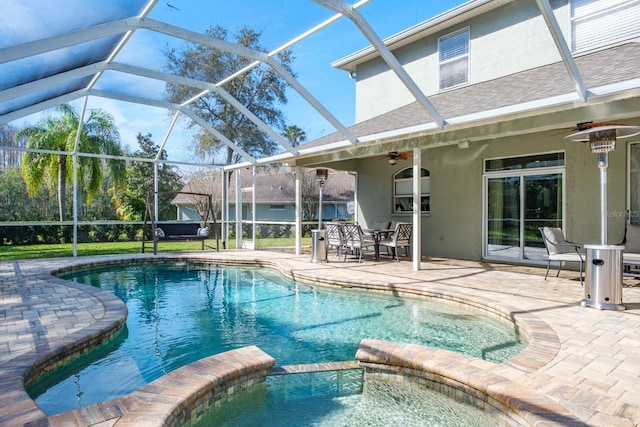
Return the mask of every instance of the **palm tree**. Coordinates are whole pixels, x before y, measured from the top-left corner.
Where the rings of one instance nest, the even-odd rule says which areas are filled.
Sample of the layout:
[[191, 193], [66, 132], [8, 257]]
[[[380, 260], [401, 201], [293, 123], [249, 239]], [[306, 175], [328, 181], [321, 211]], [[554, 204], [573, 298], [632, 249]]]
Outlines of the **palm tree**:
[[283, 135], [293, 147], [298, 146], [306, 140], [306, 133], [302, 129], [295, 125], [290, 125], [285, 128]]
[[[79, 116], [72, 106], [64, 104], [55, 108], [59, 114], [45, 118], [33, 126], [28, 126], [18, 132], [16, 139], [27, 138], [27, 148], [44, 151], [26, 152], [22, 158], [22, 174], [29, 194], [32, 198], [42, 185], [46, 185], [52, 195], [57, 192], [60, 221], [64, 221], [66, 185], [72, 182], [73, 163], [70, 159], [70, 153], [74, 152], [79, 122]], [[89, 116], [82, 126], [76, 152], [122, 156], [119, 133], [112, 116], [100, 109], [90, 111]], [[92, 198], [100, 189], [103, 176], [103, 161], [97, 157], [78, 156], [78, 189], [84, 189], [87, 203], [91, 203]], [[123, 160], [110, 159], [105, 162], [116, 186], [123, 185], [126, 177], [126, 166]], [[59, 154], [50, 154], [45, 151], [57, 151]]]

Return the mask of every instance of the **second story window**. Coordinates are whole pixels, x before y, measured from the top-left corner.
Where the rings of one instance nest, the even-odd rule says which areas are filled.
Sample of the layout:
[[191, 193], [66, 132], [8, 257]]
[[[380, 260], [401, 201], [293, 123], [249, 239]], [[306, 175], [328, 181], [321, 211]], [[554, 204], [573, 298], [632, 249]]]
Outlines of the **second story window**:
[[443, 37], [439, 41], [439, 85], [440, 89], [444, 89], [469, 82], [469, 28]]
[[580, 52], [616, 43], [640, 36], [640, 26], [638, 22], [640, 18], [640, 1], [634, 0], [571, 0], [571, 14], [572, 48], [573, 52]]

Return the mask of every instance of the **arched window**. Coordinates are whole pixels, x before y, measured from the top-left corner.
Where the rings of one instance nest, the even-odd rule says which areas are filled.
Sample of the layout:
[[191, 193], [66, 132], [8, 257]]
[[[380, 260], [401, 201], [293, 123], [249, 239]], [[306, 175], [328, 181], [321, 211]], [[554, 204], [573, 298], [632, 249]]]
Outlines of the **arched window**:
[[[409, 167], [396, 173], [393, 178], [393, 204], [395, 213], [412, 212], [413, 195], [413, 168]], [[421, 171], [421, 212], [430, 212], [430, 176], [429, 171], [423, 168]]]

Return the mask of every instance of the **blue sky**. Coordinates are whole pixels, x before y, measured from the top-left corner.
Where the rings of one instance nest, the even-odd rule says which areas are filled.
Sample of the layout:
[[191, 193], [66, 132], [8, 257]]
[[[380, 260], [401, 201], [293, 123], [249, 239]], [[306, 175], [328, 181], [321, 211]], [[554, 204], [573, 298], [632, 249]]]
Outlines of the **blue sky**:
[[[261, 42], [270, 51], [332, 16], [335, 13], [309, 0], [225, 0], [221, 1], [201, 0], [161, 0], [148, 17], [202, 33], [210, 25], [220, 24], [232, 31], [247, 25], [263, 32]], [[355, 83], [346, 72], [333, 69], [330, 63], [369, 45], [368, 41], [348, 18], [343, 18], [293, 47], [295, 58], [294, 67], [298, 80], [346, 126], [354, 123], [354, 105]], [[373, 0], [358, 9], [380, 37], [385, 38], [465, 2], [460, 0], [429, 1], [425, 0]], [[165, 137], [171, 118], [165, 110], [106, 99], [91, 97], [88, 108], [101, 107], [114, 116], [120, 130], [123, 144], [136, 150], [135, 135], [139, 132], [152, 134], [157, 144]], [[164, 60], [162, 49], [167, 46], [179, 46], [185, 43], [147, 31], [138, 30], [116, 61], [161, 70]], [[289, 91], [289, 104], [282, 106], [289, 124], [294, 124], [305, 130], [309, 141], [335, 130], [294, 91]], [[164, 84], [146, 79], [134, 78], [110, 71], [104, 75], [97, 88], [108, 89], [137, 93], [160, 99], [163, 95]], [[42, 12], [41, 16], [25, 15], [16, 7], [10, 17], [0, 18], [0, 36], [6, 36], [14, 28], [36, 28], [41, 24], [51, 25], [57, 21], [55, 14], [63, 15], [69, 11], [53, 7]], [[166, 145], [171, 159], [189, 161], [189, 154], [184, 152], [184, 140], [191, 137], [184, 129], [185, 122], [180, 121]], [[19, 127], [26, 121], [33, 122], [43, 116], [38, 114], [12, 123]]]

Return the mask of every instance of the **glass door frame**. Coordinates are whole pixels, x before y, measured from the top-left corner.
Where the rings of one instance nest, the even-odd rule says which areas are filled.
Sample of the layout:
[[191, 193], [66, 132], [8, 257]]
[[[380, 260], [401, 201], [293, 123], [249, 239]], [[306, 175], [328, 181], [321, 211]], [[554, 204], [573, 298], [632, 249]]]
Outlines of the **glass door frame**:
[[[632, 175], [634, 166], [633, 163], [632, 153], [633, 147], [640, 148], [640, 141], [632, 141], [626, 144], [627, 153], [626, 172], [626, 189], [625, 224], [640, 224], [640, 210], [637, 205], [633, 207], [633, 202], [639, 202], [633, 198], [632, 191], [640, 191], [640, 183], [631, 181], [633, 177]], [[640, 171], [636, 175], [636, 181], [640, 181], [637, 179], [640, 175]], [[635, 197], [640, 199], [640, 194]]]
[[[524, 238], [525, 232], [525, 222], [526, 218], [525, 205], [526, 201], [525, 196], [526, 186], [522, 185], [526, 176], [551, 175], [560, 175], [562, 182], [562, 229], [566, 230], [566, 162], [564, 166], [560, 166], [500, 171], [483, 172], [482, 219], [482, 259], [491, 260], [535, 264], [541, 264], [541, 260], [528, 259], [524, 258], [525, 244]], [[488, 199], [489, 195], [488, 186], [490, 178], [506, 178], [509, 177], [520, 177], [520, 187], [519, 208], [520, 212], [519, 225], [520, 241], [519, 254], [519, 258], [492, 256], [488, 256], [488, 232], [489, 228], [488, 219]]]

